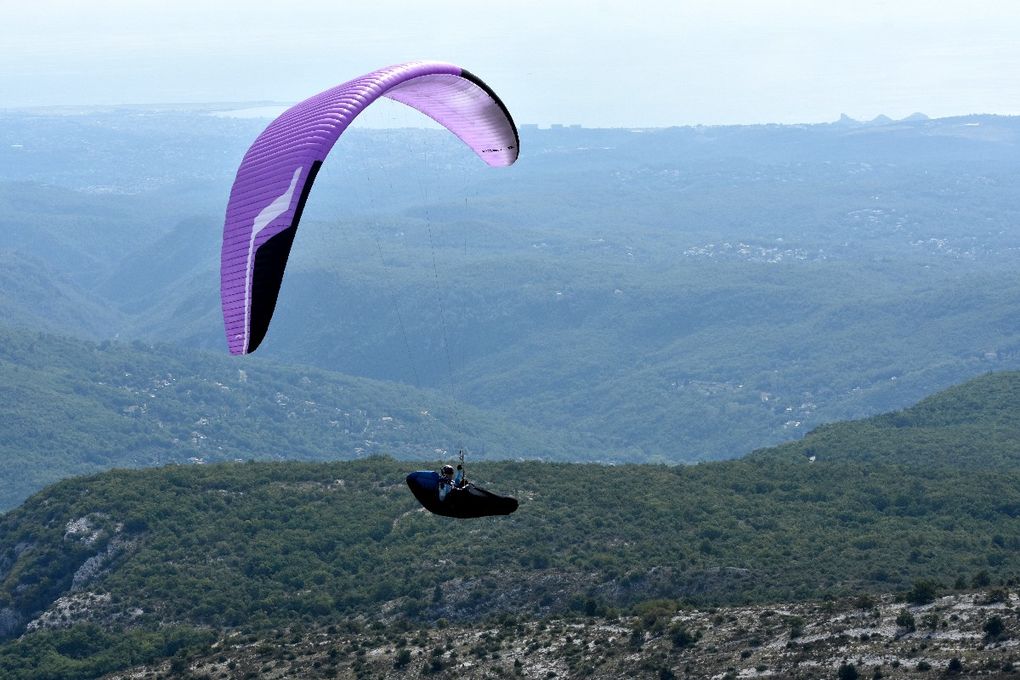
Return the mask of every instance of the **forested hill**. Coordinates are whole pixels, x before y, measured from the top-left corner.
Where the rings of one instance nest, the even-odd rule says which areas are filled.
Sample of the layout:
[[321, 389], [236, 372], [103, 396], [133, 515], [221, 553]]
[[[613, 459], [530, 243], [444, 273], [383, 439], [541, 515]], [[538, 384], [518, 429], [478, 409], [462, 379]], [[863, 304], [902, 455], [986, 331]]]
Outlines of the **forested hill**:
[[824, 425], [809, 433], [801, 440], [755, 453], [767, 457], [788, 455], [814, 459], [817, 463], [838, 462], [877, 462], [920, 468], [927, 466], [947, 466], [972, 469], [1016, 470], [1020, 462], [1020, 372], [1001, 372], [987, 374], [933, 395], [906, 409], [861, 420]]
[[[1020, 117], [972, 116], [889, 122], [645, 129], [521, 128], [521, 161], [501, 170], [489, 169], [448, 131], [348, 129], [322, 168], [294, 244], [273, 325], [257, 357], [367, 378], [444, 390], [500, 420], [542, 431], [591, 433], [574, 460], [604, 460], [607, 448], [629, 461], [674, 463], [729, 458], [795, 438], [821, 424], [888, 412], [988, 370], [1020, 370], [1020, 283], [1016, 276], [1020, 215], [1015, 189], [1020, 183]], [[0, 317], [3, 323], [86, 339], [166, 343], [223, 353], [218, 271], [224, 207], [241, 156], [268, 121], [210, 115], [217, 107], [0, 113]], [[555, 452], [558, 435], [541, 436]]]
[[[334, 460], [386, 454], [408, 459], [436, 455], [454, 445], [467, 445], [476, 458], [633, 462], [639, 460], [628, 447], [574, 430], [521, 425], [495, 411], [483, 411], [454, 400], [447, 391], [428, 390], [251, 358], [242, 362], [222, 354], [144, 343], [98, 343], [0, 327], [0, 409], [0, 456], [12, 463], [0, 477], [0, 510], [9, 509], [45, 485], [66, 477], [120, 467], [145, 467], [171, 463], [206, 463], [241, 460]], [[904, 411], [820, 427], [804, 439], [777, 448], [782, 455], [815, 456], [821, 461], [877, 459], [888, 463], [966, 461], [985, 466], [1012, 466], [1020, 429], [1013, 416], [1020, 408], [1017, 372], [993, 373], [935, 395]], [[672, 450], [667, 458], [684, 458], [684, 451]]]
[[[943, 592], [979, 584], [1014, 584], [1020, 576], [1020, 478], [1017, 438], [990, 436], [998, 426], [1002, 395], [1016, 392], [1020, 374], [987, 376], [921, 403], [915, 412], [969, 431], [985, 443], [984, 457], [859, 456], [860, 441], [828, 439], [829, 450], [812, 462], [781, 447], [740, 460], [679, 467], [644, 465], [605, 466], [527, 462], [471, 464], [468, 472], [479, 485], [518, 496], [522, 507], [511, 516], [459, 523], [422, 512], [402, 481], [407, 471], [426, 464], [378, 458], [336, 463], [231, 463], [111, 472], [59, 482], [0, 518], [0, 617], [6, 636], [23, 634], [19, 658], [53, 649], [52, 629], [94, 624], [106, 629], [127, 624], [134, 633], [118, 644], [157, 655], [177, 648], [167, 636], [236, 630], [263, 631], [301, 625], [344, 625], [354, 618], [413, 627], [441, 620], [468, 622], [559, 614], [602, 614], [636, 610], [653, 600], [705, 605], [786, 601], [900, 591]], [[873, 446], [885, 446], [905, 428], [871, 428]], [[954, 447], [952, 436], [942, 440], [932, 430], [930, 451]]]
[[598, 460], [600, 447], [582, 435], [517, 425], [493, 411], [485, 412], [457, 402], [449, 393], [348, 376], [309, 367], [294, 367], [250, 357], [242, 362], [225, 354], [141, 343], [96, 343], [41, 333], [0, 328], [0, 459], [5, 463], [0, 479], [0, 511], [10, 508], [45, 485], [68, 476], [121, 467], [259, 459], [280, 460], [330, 460], [362, 457], [383, 452], [400, 457], [436, 456], [457, 443], [470, 447], [475, 458], [496, 458], [589, 456]]

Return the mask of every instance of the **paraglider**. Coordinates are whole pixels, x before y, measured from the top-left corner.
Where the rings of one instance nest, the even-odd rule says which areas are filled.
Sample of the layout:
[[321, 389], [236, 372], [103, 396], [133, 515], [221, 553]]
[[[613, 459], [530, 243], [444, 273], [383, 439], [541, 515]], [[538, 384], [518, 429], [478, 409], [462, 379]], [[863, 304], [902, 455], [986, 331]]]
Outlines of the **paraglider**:
[[221, 253], [221, 302], [228, 345], [231, 354], [251, 354], [265, 338], [276, 303], [295, 233], [318, 169], [343, 132], [364, 109], [381, 97], [399, 101], [432, 118], [462, 140], [490, 167], [510, 166], [519, 156], [518, 130], [504, 104], [484, 82], [463, 68], [439, 62], [412, 62], [380, 69], [325, 91], [291, 107], [271, 123], [251, 145], [239, 166], [227, 206]]
[[[234, 355], [254, 352], [265, 338], [275, 308], [291, 246], [315, 177], [332, 147], [357, 116], [381, 96], [406, 104], [435, 120], [467, 144], [487, 165], [497, 167], [513, 165], [519, 154], [519, 133], [505, 105], [483, 81], [461, 67], [439, 62], [411, 62], [377, 70], [322, 92], [293, 106], [269, 124], [248, 149], [238, 169], [227, 205], [221, 252], [221, 303], [229, 351]], [[461, 465], [456, 478], [431, 471], [412, 472], [406, 482], [419, 502], [432, 513], [461, 518], [511, 514], [517, 509], [517, 499], [495, 495], [466, 481]]]

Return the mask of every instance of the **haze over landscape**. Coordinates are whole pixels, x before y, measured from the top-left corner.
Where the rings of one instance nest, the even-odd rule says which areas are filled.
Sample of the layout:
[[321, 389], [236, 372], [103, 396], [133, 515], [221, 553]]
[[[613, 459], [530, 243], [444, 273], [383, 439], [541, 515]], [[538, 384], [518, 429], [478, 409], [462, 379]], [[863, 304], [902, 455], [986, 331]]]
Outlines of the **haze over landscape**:
[[[41, 0], [30, 3], [5, 3], [0, 34], [0, 84], [5, 107], [273, 100], [290, 103], [382, 65], [421, 59], [449, 60], [482, 75], [511, 105], [518, 123], [576, 123], [595, 128], [703, 124], [814, 123], [834, 120], [843, 112], [862, 120], [884, 114], [898, 119], [920, 110], [934, 117], [979, 113], [1020, 114], [1020, 44], [1020, 12], [1010, 0], [883, 1], [734, 0], [724, 3], [645, 0], [635, 3], [530, 0], [482, 5], [464, 0], [445, 0], [413, 6], [394, 0], [361, 5], [309, 0], [298, 13], [286, 5], [230, 0], [213, 3], [185, 0], [170, 4], [154, 0], [104, 0], [85, 5], [69, 0]], [[420, 125], [408, 116], [403, 124]]]
[[[1007, 2], [890, 3], [524, 3], [489, 7], [449, 0], [415, 8], [387, 2], [361, 8], [309, 1], [300, 12], [262, 3], [41, 2], [0, 9], [0, 678], [597, 677], [701, 678], [1014, 677], [1020, 628], [1020, 116], [1020, 12]], [[271, 325], [255, 355], [229, 356], [220, 304], [220, 252], [226, 204], [243, 154], [276, 115], [305, 96], [385, 65], [422, 57], [449, 60], [485, 79], [519, 125], [511, 167], [490, 168], [453, 134], [396, 102], [373, 103], [332, 149], [307, 197]], [[512, 515], [459, 520], [432, 514], [406, 474], [456, 462], [463, 448], [471, 487], [514, 496]]]

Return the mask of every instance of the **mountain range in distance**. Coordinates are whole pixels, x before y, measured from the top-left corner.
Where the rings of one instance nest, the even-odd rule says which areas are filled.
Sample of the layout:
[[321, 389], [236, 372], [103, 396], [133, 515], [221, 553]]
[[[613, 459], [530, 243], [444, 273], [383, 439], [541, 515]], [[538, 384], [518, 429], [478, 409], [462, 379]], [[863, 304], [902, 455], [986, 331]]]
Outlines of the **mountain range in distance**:
[[[22, 437], [54, 415], [85, 407], [94, 413], [79, 438], [84, 473], [111, 464], [285, 456], [288, 445], [312, 459], [467, 448], [486, 458], [682, 463], [729, 458], [799, 437], [822, 424], [893, 410], [984, 372], [1020, 368], [1016, 255], [1017, 118], [986, 116], [849, 125], [691, 127], [652, 130], [522, 129], [523, 161], [505, 172], [489, 172], [442, 130], [350, 130], [322, 170], [295, 245], [274, 323], [255, 363], [216, 364], [214, 381], [232, 387], [242, 372], [260, 376], [259, 359], [343, 381], [371, 380], [401, 412], [373, 408], [373, 428], [399, 421], [404, 427], [366, 433], [355, 423], [300, 436], [269, 416], [289, 376], [257, 405], [257, 445], [204, 429], [202, 422], [239, 422], [238, 403], [219, 413], [200, 389], [178, 393], [181, 421], [113, 398], [124, 373], [158, 384], [162, 360], [201, 382], [197, 367], [223, 351], [217, 272], [223, 204], [237, 161], [265, 121], [225, 118], [178, 107], [152, 111], [4, 112], [0, 136], [0, 228], [8, 236], [0, 252], [0, 314], [6, 327], [49, 333], [54, 344], [85, 362], [76, 388], [73, 365], [58, 390], [47, 373], [20, 376], [29, 408], [0, 432], [29, 457], [43, 444]], [[96, 350], [68, 341], [73, 337], [126, 356], [87, 367]], [[6, 508], [57, 476], [47, 472], [8, 497]], [[101, 406], [66, 394], [99, 386]], [[358, 398], [333, 406], [354, 415]], [[151, 392], [157, 402], [174, 392], [172, 386]], [[55, 456], [80, 455], [64, 445]], [[138, 417], [125, 429], [125, 409]]]

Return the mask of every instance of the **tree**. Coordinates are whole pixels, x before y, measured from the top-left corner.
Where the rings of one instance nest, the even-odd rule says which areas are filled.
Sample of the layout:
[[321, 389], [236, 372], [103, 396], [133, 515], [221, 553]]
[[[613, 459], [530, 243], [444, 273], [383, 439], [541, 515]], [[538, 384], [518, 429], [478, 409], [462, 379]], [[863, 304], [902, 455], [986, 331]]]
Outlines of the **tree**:
[[411, 652], [405, 648], [399, 651], [396, 656], [394, 662], [394, 668], [401, 669], [407, 666], [411, 660]]
[[690, 646], [696, 643], [699, 637], [698, 633], [692, 633], [686, 628], [680, 624], [676, 624], [670, 628], [670, 637], [675, 648], [682, 648]]
[[897, 625], [910, 631], [915, 630], [916, 626], [914, 617], [908, 610], [904, 609], [898, 614], [895, 622]]
[[983, 629], [988, 639], [993, 641], [1001, 639], [1005, 637], [1005, 626], [1002, 620], [999, 616], [993, 616], [985, 622]]
[[842, 663], [838, 670], [838, 680], [858, 680], [859, 676], [858, 672], [853, 664]]
[[937, 593], [937, 586], [934, 582], [926, 580], [921, 580], [915, 582], [912, 588], [906, 595], [907, 601], [913, 604], [920, 605], [931, 603], [936, 599]]

